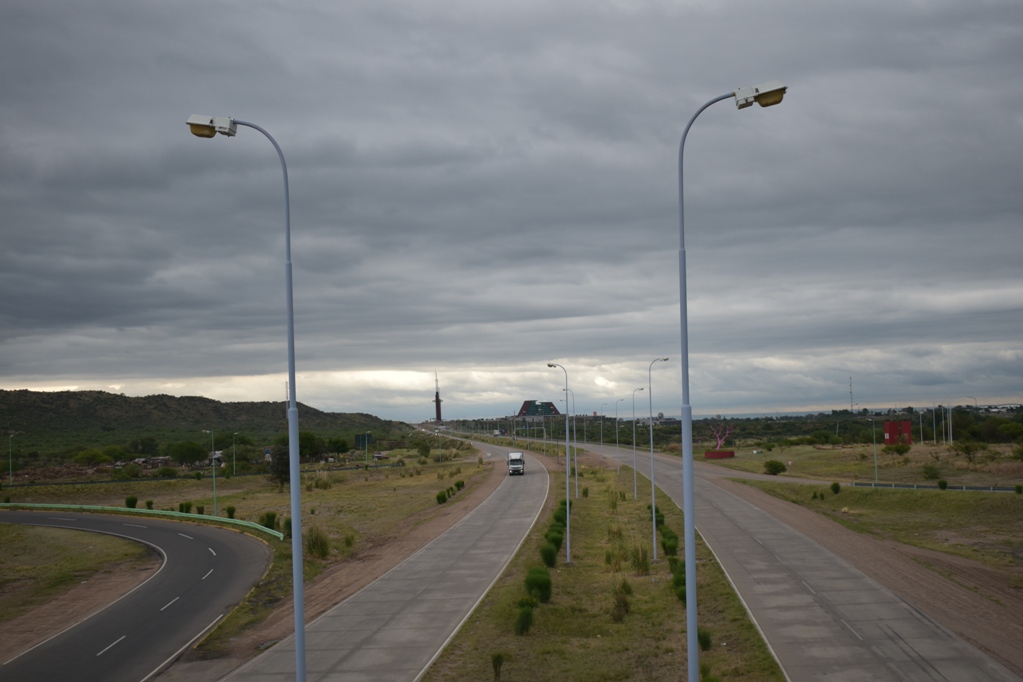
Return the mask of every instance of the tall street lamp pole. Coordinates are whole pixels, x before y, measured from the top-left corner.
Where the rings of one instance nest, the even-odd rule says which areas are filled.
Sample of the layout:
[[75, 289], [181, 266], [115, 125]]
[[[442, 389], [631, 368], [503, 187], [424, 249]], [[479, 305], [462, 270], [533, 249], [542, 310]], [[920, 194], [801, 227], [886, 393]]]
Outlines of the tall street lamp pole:
[[570, 528], [571, 522], [571, 507], [569, 495], [569, 479], [570, 475], [569, 464], [571, 460], [569, 453], [569, 434], [568, 403], [567, 399], [568, 393], [568, 377], [567, 370], [561, 365], [557, 363], [548, 363], [548, 367], [552, 368], [558, 367], [562, 369], [565, 375], [566, 406], [565, 425], [566, 467], [565, 489], [566, 493], [566, 564], [571, 565], [571, 532]]
[[[573, 466], [575, 482], [575, 496], [577, 500], [579, 496], [578, 487], [578, 477], [577, 454], [578, 448], [576, 426], [576, 412], [574, 402], [574, 392], [570, 389], [566, 388], [567, 395], [571, 393], [572, 403], [572, 439], [574, 446], [574, 451], [571, 458], [573, 462]], [[566, 408], [569, 403], [566, 396]]]
[[650, 364], [648, 368], [648, 392], [650, 419], [649, 425], [650, 455], [651, 506], [652, 514], [652, 518], [653, 562], [658, 560], [657, 544], [656, 505], [655, 493], [654, 460], [653, 425], [652, 398], [652, 367], [655, 362], [666, 362], [668, 357], [654, 359]]
[[633, 417], [632, 421], [633, 427], [633, 436], [632, 440], [634, 460], [633, 462], [634, 478], [634, 500], [638, 498], [638, 481], [636, 472], [637, 468], [636, 439], [637, 441], [636, 428], [635, 397], [636, 392], [644, 390], [642, 387], [634, 390], [632, 394], [633, 412]]
[[620, 443], [619, 439], [620, 431], [618, 413], [618, 403], [624, 402], [624, 398], [616, 399], [615, 406], [616, 444], [616, 464], [617, 474], [620, 475]]
[[764, 107], [776, 105], [781, 102], [787, 88], [780, 81], [772, 81], [759, 86], [744, 88], [717, 97], [702, 105], [691, 118], [686, 126], [680, 142], [678, 160], [679, 214], [679, 273], [682, 385], [683, 400], [681, 429], [683, 453], [684, 519], [685, 576], [686, 590], [688, 673], [689, 682], [699, 682], [699, 652], [697, 634], [696, 565], [694, 506], [693, 456], [692, 449], [692, 411], [689, 392], [689, 363], [684, 226], [683, 162], [685, 141], [692, 124], [701, 113], [710, 106], [729, 97], [734, 97], [738, 109], [750, 107], [755, 102]]
[[192, 133], [199, 137], [212, 138], [218, 133], [231, 137], [236, 135], [237, 126], [249, 127], [263, 134], [271, 143], [277, 152], [282, 168], [284, 187], [285, 247], [285, 270], [289, 404], [288, 411], [290, 502], [292, 529], [293, 606], [295, 629], [296, 681], [304, 682], [306, 678], [303, 557], [300, 487], [299, 444], [299, 432], [296, 387], [292, 265], [290, 237], [290, 195], [286, 162], [281, 148], [269, 132], [256, 124], [227, 117], [215, 117], [200, 115], [191, 115], [187, 122]]
[[213, 481], [213, 500], [214, 516], [218, 516], [217, 509], [216, 482], [216, 455], [214, 438], [214, 434], [212, 430], [203, 430], [203, 433], [209, 433], [211, 437], [211, 465]]
[[874, 418], [868, 418], [872, 425], [873, 452], [875, 480], [875, 484], [878, 483], [878, 468], [877, 459], [876, 436], [876, 424]]
[[607, 404], [606, 402], [601, 404], [600, 409], [600, 446], [601, 444], [600, 455], [602, 461], [604, 456], [603, 449], [603, 433], [604, 413], [604, 409]]

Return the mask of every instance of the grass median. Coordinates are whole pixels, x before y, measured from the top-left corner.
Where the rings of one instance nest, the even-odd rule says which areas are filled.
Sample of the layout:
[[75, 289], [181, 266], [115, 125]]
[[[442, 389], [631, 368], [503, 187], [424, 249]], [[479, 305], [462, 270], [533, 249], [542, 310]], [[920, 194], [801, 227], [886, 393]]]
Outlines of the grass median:
[[[658, 533], [658, 561], [652, 563], [653, 523], [648, 495], [631, 500], [632, 472], [624, 467], [620, 478], [611, 470], [582, 468], [579, 475], [580, 497], [572, 500], [571, 531], [572, 566], [564, 566], [565, 548], [562, 544], [554, 566], [547, 570], [540, 550], [557, 534], [557, 504], [543, 515], [499, 580], [424, 677], [425, 681], [502, 679], [507, 680], [677, 680], [684, 677], [687, 664], [684, 602], [680, 600], [662, 539], [673, 531], [679, 536], [679, 561], [681, 557], [682, 513], [660, 490], [656, 503], [665, 520]], [[709, 646], [699, 657], [710, 673], [707, 679], [781, 680], [785, 679], [711, 554], [700, 542], [697, 554], [701, 642]], [[528, 592], [525, 580], [546, 570], [550, 573], [550, 599], [544, 603], [542, 591]], [[551, 490], [563, 490], [564, 474], [552, 473]], [[529, 611], [528, 625], [523, 627], [523, 611]]]

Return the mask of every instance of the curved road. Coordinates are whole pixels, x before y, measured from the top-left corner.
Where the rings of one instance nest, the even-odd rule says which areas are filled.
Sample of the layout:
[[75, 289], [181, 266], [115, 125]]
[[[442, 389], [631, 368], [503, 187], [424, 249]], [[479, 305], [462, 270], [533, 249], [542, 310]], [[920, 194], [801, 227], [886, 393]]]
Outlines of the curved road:
[[148, 679], [226, 615], [244, 597], [263, 574], [271, 556], [264, 543], [238, 532], [204, 525], [127, 516], [54, 512], [29, 512], [7, 511], [0, 513], [0, 523], [18, 523], [104, 533], [147, 544], [162, 554], [165, 563], [150, 579], [104, 609], [9, 661], [0, 663], [0, 681], [49, 680], [74, 680], [78, 682], [137, 682]]

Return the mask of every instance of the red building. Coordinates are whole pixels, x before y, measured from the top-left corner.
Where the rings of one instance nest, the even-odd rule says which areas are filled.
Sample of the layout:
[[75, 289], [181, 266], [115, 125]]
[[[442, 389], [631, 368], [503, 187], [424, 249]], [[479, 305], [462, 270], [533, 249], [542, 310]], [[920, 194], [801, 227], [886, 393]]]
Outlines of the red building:
[[890, 445], [899, 443], [912, 444], [912, 421], [884, 421], [884, 441], [885, 445]]

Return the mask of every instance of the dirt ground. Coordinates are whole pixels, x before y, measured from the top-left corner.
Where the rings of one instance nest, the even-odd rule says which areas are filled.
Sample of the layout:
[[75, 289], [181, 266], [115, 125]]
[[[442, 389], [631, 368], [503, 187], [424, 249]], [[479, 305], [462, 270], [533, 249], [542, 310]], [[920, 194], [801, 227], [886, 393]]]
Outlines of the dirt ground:
[[[715, 482], [810, 537], [850, 563], [949, 630], [977, 646], [1023, 678], [1023, 589], [1011, 585], [1023, 585], [1023, 573], [992, 568], [971, 560], [881, 540], [853, 532], [820, 515], [747, 486], [719, 479]], [[486, 480], [454, 504], [432, 510], [406, 524], [407, 532], [365, 550], [357, 558], [335, 565], [306, 587], [306, 615], [309, 622], [381, 576], [462, 519], [495, 490], [507, 473], [495, 465]], [[53, 602], [5, 626], [5, 631], [18, 633], [17, 643], [1, 641], [0, 662], [97, 610], [146, 579], [152, 570], [99, 576]], [[227, 657], [204, 661], [188, 653], [157, 678], [161, 682], [214, 682], [257, 654], [262, 646], [287, 637], [293, 627], [293, 610], [290, 602], [277, 609], [267, 621], [231, 642]], [[600, 466], [600, 459], [593, 454], [579, 457], [587, 466]]]

